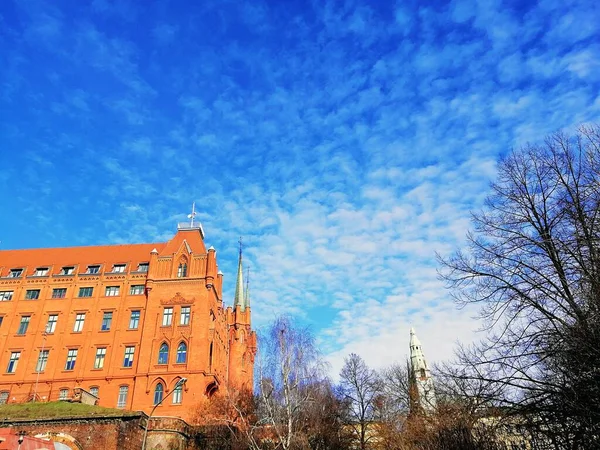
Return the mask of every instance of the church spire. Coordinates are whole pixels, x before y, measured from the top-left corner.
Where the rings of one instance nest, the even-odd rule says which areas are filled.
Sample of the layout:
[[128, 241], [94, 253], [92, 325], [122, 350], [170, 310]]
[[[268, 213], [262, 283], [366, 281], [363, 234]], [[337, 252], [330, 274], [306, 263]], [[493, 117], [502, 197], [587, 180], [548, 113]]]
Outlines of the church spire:
[[237, 275], [236, 287], [234, 299], [234, 309], [240, 307], [241, 312], [245, 310], [245, 301], [244, 294], [243, 277], [242, 254], [242, 239], [240, 236], [239, 245], [239, 257]]
[[247, 267], [246, 286], [244, 301], [244, 309], [250, 307], [250, 302], [249, 283], [249, 279], [250, 269], [251, 268]]
[[418, 403], [421, 408], [426, 411], [430, 411], [436, 407], [436, 400], [433, 381], [423, 353], [421, 343], [416, 334], [414, 328], [410, 328], [410, 352], [411, 378], [416, 383], [418, 398]]

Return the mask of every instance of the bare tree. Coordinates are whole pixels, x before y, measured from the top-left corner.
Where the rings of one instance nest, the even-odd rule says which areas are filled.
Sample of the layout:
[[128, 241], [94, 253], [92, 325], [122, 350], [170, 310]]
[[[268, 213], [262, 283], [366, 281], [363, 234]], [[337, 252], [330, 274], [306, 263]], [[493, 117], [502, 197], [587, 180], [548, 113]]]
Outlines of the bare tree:
[[306, 412], [316, 400], [314, 384], [325, 381], [324, 366], [311, 334], [308, 330], [295, 327], [289, 318], [282, 317], [276, 320], [267, 333], [260, 336], [260, 352], [257, 366], [258, 374], [258, 390], [257, 399], [259, 423], [262, 425], [263, 441], [272, 441], [275, 447], [285, 450], [297, 448], [307, 448], [307, 438], [305, 432], [305, 425]]
[[377, 402], [381, 399], [382, 389], [382, 385], [381, 380], [377, 372], [367, 366], [363, 359], [357, 354], [352, 353], [345, 359], [345, 363], [340, 373], [340, 393], [348, 402], [347, 415], [349, 424], [354, 430], [355, 437], [361, 450], [368, 448], [369, 441], [373, 440], [374, 434], [369, 432], [369, 428], [376, 416]]
[[445, 268], [442, 273], [460, 305], [478, 304], [489, 334], [483, 342], [460, 352], [463, 378], [481, 379], [490, 384], [486, 395], [494, 395], [505, 406], [514, 407], [521, 414], [526, 414], [557, 448], [591, 448], [600, 433], [600, 128], [582, 128], [573, 138], [559, 133], [549, 137], [543, 145], [528, 146], [511, 154], [499, 164], [499, 173], [483, 212], [473, 215], [474, 231], [468, 235], [469, 250], [441, 260]]

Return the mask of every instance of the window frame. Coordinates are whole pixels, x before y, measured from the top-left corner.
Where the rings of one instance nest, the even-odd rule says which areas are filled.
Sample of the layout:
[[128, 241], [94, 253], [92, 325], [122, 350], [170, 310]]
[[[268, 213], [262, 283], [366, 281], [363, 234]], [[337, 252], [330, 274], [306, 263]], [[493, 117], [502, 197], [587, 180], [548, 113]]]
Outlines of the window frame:
[[70, 371], [74, 370], [76, 363], [76, 362], [78, 355], [78, 349], [68, 349], [67, 354], [64, 371]]
[[107, 297], [116, 297], [120, 296], [120, 286], [106, 286], [105, 288], [105, 292], [104, 296]]
[[59, 391], [59, 395], [58, 399], [59, 401], [63, 401], [68, 400], [69, 396], [69, 389], [67, 388], [61, 388]]
[[129, 389], [129, 385], [120, 385], [119, 388], [117, 404], [116, 408], [123, 409], [127, 407], [127, 400]]
[[67, 276], [70, 275], [74, 275], [75, 267], [76, 266], [62, 266], [61, 271], [60, 270], [59, 275]]
[[21, 336], [26, 334], [31, 320], [31, 315], [22, 315], [19, 323], [19, 327], [16, 334]]
[[134, 360], [135, 356], [135, 346], [126, 346], [125, 349], [124, 354], [123, 367], [125, 368], [129, 368], [133, 367]]
[[156, 385], [154, 390], [154, 394], [153, 405], [156, 406], [162, 402], [164, 398], [164, 393], [165, 389], [163, 384], [160, 380]]
[[51, 298], [56, 299], [61, 299], [66, 297], [67, 289], [68, 288], [53, 288]]
[[76, 313], [75, 322], [74, 321], [73, 332], [76, 333], [80, 333], [83, 331], [86, 315], [85, 311], [84, 313]]
[[[128, 329], [132, 330], [136, 330], [140, 328], [139, 327], [141, 316], [141, 310], [131, 310], [130, 314], [129, 327]], [[131, 326], [135, 324], [135, 327]]]
[[181, 306], [180, 311], [180, 321], [179, 325], [182, 326], [189, 326], [191, 321], [191, 306]]
[[186, 364], [187, 362], [187, 358], [188, 348], [187, 344], [183, 341], [181, 341], [178, 346], [177, 348], [176, 355], [176, 363], [179, 364]]
[[49, 269], [50, 268], [45, 266], [43, 267], [37, 267], [34, 272], [32, 276], [37, 277], [41, 277], [48, 276]]
[[110, 331], [112, 324], [113, 315], [113, 311], [104, 311], [103, 314], [101, 324], [100, 331]]
[[14, 290], [8, 290], [4, 291], [0, 291], [0, 302], [9, 301], [11, 301], [13, 298], [14, 294]]
[[10, 269], [7, 277], [10, 278], [18, 278], [22, 277], [24, 269], [22, 268], [18, 268], [14, 269]]
[[[91, 298], [93, 295], [94, 287], [89, 287], [85, 286], [83, 287], [79, 287], [78, 298]], [[88, 293], [88, 288], [89, 290], [89, 295], [83, 295], [81, 295], [85, 293], [86, 294]]]
[[28, 300], [38, 300], [40, 296], [41, 290], [42, 289], [27, 289], [25, 293], [25, 299]]
[[10, 356], [8, 365], [7, 366], [6, 373], [16, 373], [16, 372], [21, 355], [21, 351], [12, 351]]
[[[48, 320], [47, 320], [44, 332], [48, 334], [53, 334], [55, 331], [57, 326], [58, 318], [58, 314], [49, 314], [48, 316]], [[50, 319], [55, 318], [55, 321]]]
[[99, 274], [101, 269], [101, 265], [93, 264], [87, 266], [85, 274], [88, 275], [95, 275]]
[[164, 342], [160, 345], [159, 349], [157, 363], [159, 365], [167, 365], [169, 360], [169, 345], [165, 342]]
[[172, 307], [164, 307], [163, 310], [162, 321], [162, 325], [160, 326], [167, 327], [172, 326], [173, 320], [173, 312], [174, 308]]
[[144, 262], [138, 264], [137, 272], [140, 272], [147, 273], [149, 269], [149, 262]]
[[111, 270], [111, 273], [124, 273], [126, 272], [127, 264], [125, 263], [116, 263], [118, 264], [113, 264], [113, 266]]
[[49, 349], [39, 350], [38, 359], [36, 365], [36, 373], [41, 373], [45, 371], [49, 357]]
[[183, 384], [180, 384], [173, 389], [172, 400], [172, 404], [182, 404], [183, 390]]
[[129, 295], [143, 295], [144, 293], [144, 291], [145, 285], [131, 285], [130, 288]]
[[96, 349], [96, 353], [94, 363], [94, 369], [99, 370], [103, 369], [107, 351], [107, 347], [97, 347]]

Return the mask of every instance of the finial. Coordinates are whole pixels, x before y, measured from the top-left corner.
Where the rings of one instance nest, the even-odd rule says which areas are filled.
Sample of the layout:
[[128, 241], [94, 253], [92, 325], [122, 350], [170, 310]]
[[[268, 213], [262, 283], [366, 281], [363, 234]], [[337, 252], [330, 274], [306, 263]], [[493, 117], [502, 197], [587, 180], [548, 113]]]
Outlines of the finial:
[[239, 244], [239, 254], [241, 258], [242, 252], [242, 248], [243, 244], [241, 235], [238, 242]]
[[194, 223], [194, 219], [197, 214], [195, 210], [195, 202], [193, 202], [192, 209], [192, 210], [191, 214], [188, 214], [187, 218], [191, 219], [190, 227], [192, 227], [193, 229]]

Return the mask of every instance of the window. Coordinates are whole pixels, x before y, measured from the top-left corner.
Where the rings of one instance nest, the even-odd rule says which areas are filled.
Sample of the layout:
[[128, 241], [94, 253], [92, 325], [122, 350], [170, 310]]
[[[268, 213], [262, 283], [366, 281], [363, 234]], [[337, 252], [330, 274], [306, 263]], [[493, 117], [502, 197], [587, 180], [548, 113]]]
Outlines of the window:
[[17, 278], [21, 277], [23, 270], [24, 269], [11, 269], [8, 276], [10, 278]]
[[54, 288], [52, 292], [52, 298], [56, 299], [57, 298], [65, 298], [67, 290], [66, 288]]
[[187, 275], [187, 264], [185, 263], [180, 263], [178, 267], [177, 276], [178, 277], [186, 277]]
[[140, 317], [140, 310], [133, 310], [132, 309], [130, 318], [129, 327], [131, 329], [138, 329]]
[[125, 349], [125, 353], [124, 358], [123, 367], [132, 367], [134, 359], [135, 346], [127, 346]]
[[41, 350], [39, 354], [37, 363], [36, 368], [36, 372], [42, 372], [45, 370], [48, 359], [49, 354], [49, 350]]
[[163, 326], [171, 326], [172, 322], [173, 314], [173, 308], [171, 307], [165, 307], [163, 313], [162, 327]]
[[0, 291], [0, 301], [10, 301], [13, 297], [13, 295], [14, 291]]
[[26, 334], [30, 320], [30, 316], [22, 316], [21, 319], [19, 327], [17, 333], [18, 335], [22, 335]]
[[19, 351], [15, 352], [11, 352], [11, 354], [7, 368], [6, 372], [9, 373], [15, 373], [17, 368], [18, 362], [20, 358], [21, 353], [22, 352]]
[[105, 296], [118, 296], [120, 291], [120, 287], [118, 286], [107, 286], [105, 290]]
[[148, 272], [149, 267], [149, 263], [145, 262], [139, 264], [138, 267], [137, 271], [140, 272]]
[[48, 316], [48, 320], [45, 328], [45, 332], [48, 333], [53, 333], [55, 332], [58, 319], [58, 315], [56, 314], [52, 314]]
[[168, 357], [169, 349], [167, 344], [163, 343], [160, 347], [159, 350], [158, 360], [158, 364], [167, 364], [168, 362]]
[[59, 400], [66, 400], [68, 399], [69, 389], [65, 388], [59, 390]]
[[0, 325], [1, 327], [4, 317], [4, 316], [0, 316]]
[[93, 293], [93, 287], [81, 287], [79, 290], [78, 297], [83, 298], [87, 297], [91, 297]]
[[76, 332], [81, 332], [83, 329], [86, 314], [84, 313], [77, 313], [75, 321], [73, 331]]
[[78, 350], [76, 349], [70, 349], [67, 354], [67, 358], [65, 366], [65, 370], [72, 370], [74, 369], [77, 357]]
[[144, 285], [132, 285], [130, 288], [130, 295], [140, 295], [144, 294]]
[[33, 275], [34, 276], [47, 276], [48, 272], [48, 268], [46, 267], [45, 267], [36, 268], [36, 269]]
[[8, 399], [9, 393], [8, 391], [3, 391], [1, 392], [0, 393], [0, 404], [6, 404]]
[[91, 386], [89, 390], [90, 394], [91, 394], [97, 397], [99, 396], [99, 387], [97, 386]]
[[32, 290], [26, 290], [26, 292], [25, 299], [32, 300], [38, 299], [40, 294], [40, 290], [38, 289], [34, 289]]
[[175, 404], [181, 404], [182, 402], [183, 385], [180, 385], [175, 388], [173, 392], [172, 403]]
[[181, 309], [180, 321], [180, 325], [189, 325], [190, 323], [190, 317], [191, 307], [187, 306], [182, 306]]
[[126, 407], [128, 392], [128, 386], [120, 386], [117, 404], [117, 408], [124, 408]]
[[73, 275], [74, 273], [74, 266], [65, 266], [64, 268], [63, 266], [60, 272], [59, 275]]
[[98, 274], [100, 270], [100, 265], [89, 265], [91, 266], [87, 266], [86, 274]]
[[156, 386], [155, 388], [154, 395], [154, 405], [157, 405], [162, 402], [164, 390], [163, 384], [159, 382]]
[[124, 273], [126, 268], [126, 264], [115, 264], [114, 266], [113, 264], [112, 272], [115, 273]]
[[95, 362], [94, 365], [94, 369], [102, 369], [103, 367], [106, 354], [106, 348], [98, 348], [96, 354]]
[[177, 350], [176, 359], [176, 363], [185, 363], [187, 358], [187, 345], [183, 342], [181, 342], [178, 347]]
[[110, 330], [112, 319], [113, 312], [104, 312], [102, 321], [101, 325], [101, 329], [102, 331], [106, 331]]

